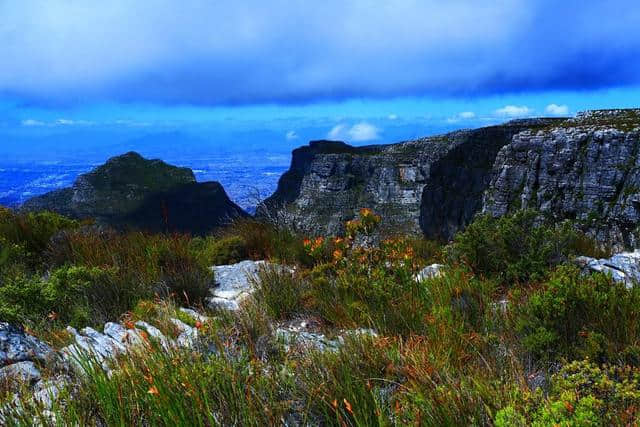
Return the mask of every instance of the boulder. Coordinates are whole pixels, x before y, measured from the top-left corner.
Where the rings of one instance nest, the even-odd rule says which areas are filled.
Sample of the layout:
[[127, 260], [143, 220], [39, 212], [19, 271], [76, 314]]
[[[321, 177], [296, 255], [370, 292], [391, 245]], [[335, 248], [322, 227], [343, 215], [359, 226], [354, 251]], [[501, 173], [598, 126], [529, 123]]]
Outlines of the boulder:
[[28, 334], [21, 328], [9, 324], [5, 322], [0, 322], [0, 366], [3, 366], [25, 361], [37, 361], [43, 363], [49, 362], [55, 355], [54, 351], [47, 344]]
[[603, 259], [598, 259], [587, 257], [579, 257], [575, 259], [575, 263], [581, 267], [584, 272], [601, 272], [609, 274], [617, 282], [624, 283], [628, 288], [640, 282], [640, 250], [636, 250], [632, 252], [624, 252], [613, 255], [611, 258]]

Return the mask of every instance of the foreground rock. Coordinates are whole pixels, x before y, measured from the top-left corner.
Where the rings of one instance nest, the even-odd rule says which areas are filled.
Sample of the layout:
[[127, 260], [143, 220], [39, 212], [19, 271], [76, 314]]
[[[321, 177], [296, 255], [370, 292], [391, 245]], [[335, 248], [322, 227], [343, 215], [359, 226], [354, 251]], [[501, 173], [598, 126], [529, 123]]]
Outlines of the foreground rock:
[[616, 282], [624, 283], [628, 288], [640, 283], [640, 249], [633, 252], [625, 252], [614, 255], [610, 258], [606, 259], [598, 259], [587, 257], [579, 257], [574, 261], [586, 272], [603, 272], [611, 275]]
[[254, 292], [255, 288], [254, 286], [258, 279], [258, 274], [261, 269], [270, 268], [286, 269], [288, 271], [294, 271], [288, 267], [279, 266], [262, 260], [258, 261], [245, 260], [235, 264], [229, 265], [222, 265], [213, 267], [215, 282], [215, 286], [211, 291], [212, 296], [208, 300], [208, 306], [212, 309], [222, 309], [234, 311], [238, 310], [242, 302]]
[[483, 211], [498, 216], [523, 208], [535, 209], [557, 221], [565, 219], [576, 220], [584, 230], [596, 237], [598, 241], [609, 244], [620, 250], [637, 246], [640, 221], [640, 109], [634, 110], [610, 110], [581, 113], [575, 118], [544, 129], [531, 129], [517, 134], [511, 143], [501, 149], [495, 160], [491, 180], [483, 202]]
[[55, 355], [54, 351], [47, 344], [28, 334], [21, 328], [9, 324], [5, 322], [0, 322], [0, 367], [14, 364], [20, 362], [31, 362], [46, 363], [51, 362]]
[[79, 176], [71, 188], [54, 191], [31, 199], [25, 202], [23, 209], [32, 211], [49, 210], [75, 218], [95, 218], [99, 223], [125, 228], [135, 228], [152, 231], [179, 231], [203, 234], [236, 218], [248, 215], [230, 200], [221, 185], [217, 182], [198, 183], [191, 169], [172, 166], [159, 160], [148, 160], [136, 153], [131, 152], [110, 159], [103, 165], [88, 173]]

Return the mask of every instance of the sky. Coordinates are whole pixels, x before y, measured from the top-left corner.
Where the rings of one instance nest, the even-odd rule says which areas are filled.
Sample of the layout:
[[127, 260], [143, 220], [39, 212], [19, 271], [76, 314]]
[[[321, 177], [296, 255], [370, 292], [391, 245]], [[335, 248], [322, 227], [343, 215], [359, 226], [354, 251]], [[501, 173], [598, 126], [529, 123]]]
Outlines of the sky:
[[530, 116], [571, 116], [584, 109], [640, 107], [640, 4], [625, 0], [494, 0], [422, 0], [226, 1], [196, 0], [105, 0], [97, 3], [74, 0], [0, 0], [0, 159], [31, 160], [59, 156], [105, 155], [138, 144], [160, 154], [178, 147], [197, 154], [209, 150], [290, 150], [312, 139], [339, 139], [358, 145], [398, 141], [460, 128], [477, 127]]

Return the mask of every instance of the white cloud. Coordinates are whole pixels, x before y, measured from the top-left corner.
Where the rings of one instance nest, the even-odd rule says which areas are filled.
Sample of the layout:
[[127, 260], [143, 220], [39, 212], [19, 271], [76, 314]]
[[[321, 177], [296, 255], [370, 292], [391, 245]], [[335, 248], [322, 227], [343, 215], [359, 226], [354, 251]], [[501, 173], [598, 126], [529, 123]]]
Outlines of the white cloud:
[[43, 122], [38, 120], [32, 119], [24, 119], [26, 120], [22, 120], [21, 124], [24, 126], [43, 126], [46, 124]]
[[528, 106], [522, 106], [508, 105], [499, 109], [495, 110], [495, 114], [500, 116], [515, 117], [519, 117], [528, 115], [533, 111]]
[[568, 115], [569, 111], [569, 107], [566, 105], [558, 105], [554, 103], [551, 104], [550, 104], [545, 108], [545, 112], [548, 114], [558, 116]]
[[339, 124], [333, 127], [327, 134], [327, 138], [333, 140], [345, 140], [355, 142], [371, 141], [380, 138], [379, 134], [380, 130], [378, 127], [366, 122], [361, 122], [351, 126], [344, 124]]
[[349, 131], [349, 135], [352, 141], [365, 141], [374, 140], [379, 138], [379, 129], [375, 126], [365, 122], [361, 122], [353, 126]]
[[475, 118], [476, 116], [475, 112], [469, 111], [465, 111], [457, 114], [456, 116], [448, 118], [447, 121], [449, 123], [456, 123], [462, 120], [470, 120]]
[[391, 114], [387, 116], [387, 119], [390, 120], [394, 120], [398, 119], [398, 116], [395, 114]]
[[332, 140], [336, 140], [343, 139], [346, 134], [345, 130], [347, 129], [347, 125], [343, 124], [340, 124], [335, 126], [328, 132], [327, 137], [328, 139]]
[[299, 136], [295, 131], [291, 130], [287, 132], [285, 136], [287, 140], [295, 140], [299, 139]]

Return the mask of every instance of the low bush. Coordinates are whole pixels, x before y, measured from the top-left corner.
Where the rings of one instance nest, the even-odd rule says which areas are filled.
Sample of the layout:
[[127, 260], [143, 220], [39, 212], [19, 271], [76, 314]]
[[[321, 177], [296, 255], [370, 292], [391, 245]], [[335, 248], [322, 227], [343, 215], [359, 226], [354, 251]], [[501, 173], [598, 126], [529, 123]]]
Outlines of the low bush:
[[629, 366], [611, 365], [600, 365], [588, 360], [575, 361], [565, 366], [551, 378], [551, 389], [545, 399], [541, 392], [520, 391], [515, 402], [497, 412], [495, 422], [496, 427], [526, 426], [571, 425], [581, 426], [586, 425], [635, 425], [640, 415], [640, 370]]
[[556, 360], [561, 357], [569, 359], [587, 357], [602, 361], [622, 361], [625, 350], [640, 343], [640, 287], [627, 288], [623, 283], [617, 283], [601, 272], [584, 277], [576, 266], [560, 266], [546, 283], [529, 291], [515, 290], [511, 294], [512, 322], [525, 347], [535, 358], [545, 361]]
[[602, 256], [606, 253], [599, 250], [595, 242], [577, 230], [568, 221], [558, 225], [541, 222], [537, 212], [529, 210], [522, 210], [511, 215], [495, 218], [489, 215], [480, 215], [462, 232], [458, 233], [446, 251], [448, 259], [453, 263], [463, 264], [477, 274], [498, 280], [504, 287], [511, 287], [519, 283], [543, 280], [550, 268], [566, 261], [573, 255], [593, 255]]
[[254, 297], [260, 304], [264, 304], [269, 315], [276, 320], [286, 320], [290, 319], [297, 313], [303, 313], [308, 307], [308, 303], [304, 300], [309, 298], [308, 291], [308, 287], [305, 281], [294, 272], [289, 271], [284, 267], [276, 265], [269, 265], [260, 270], [252, 282], [255, 287]]
[[230, 235], [221, 237], [207, 236], [206, 238], [196, 237], [190, 243], [190, 249], [200, 261], [210, 266], [232, 264], [249, 258], [247, 246], [244, 240], [239, 236]]
[[81, 232], [65, 233], [49, 250], [50, 263], [54, 266], [69, 264], [113, 269], [115, 278], [121, 286], [136, 289], [141, 286], [153, 293], [168, 294], [193, 304], [199, 303], [206, 295], [213, 278], [209, 264], [193, 252], [190, 237], [185, 235], [167, 235], [161, 234], [153, 235], [137, 232], [122, 234], [114, 232], [93, 233]]

